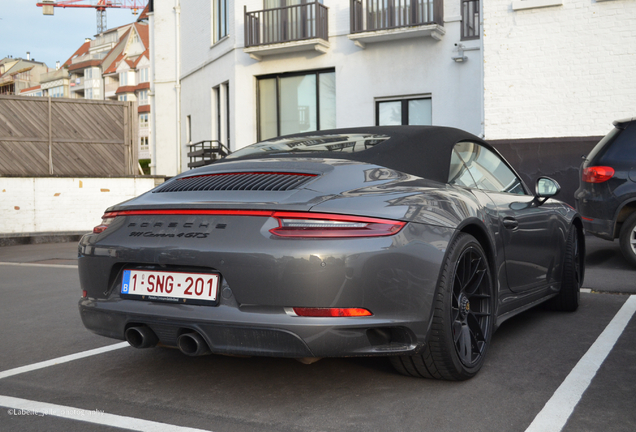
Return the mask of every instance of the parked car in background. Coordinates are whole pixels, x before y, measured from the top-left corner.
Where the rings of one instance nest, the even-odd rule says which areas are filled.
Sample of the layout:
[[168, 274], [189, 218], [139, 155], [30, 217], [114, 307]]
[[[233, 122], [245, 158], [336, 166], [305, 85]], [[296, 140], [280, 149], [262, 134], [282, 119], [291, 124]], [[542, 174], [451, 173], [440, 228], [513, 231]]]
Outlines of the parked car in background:
[[557, 182], [542, 176], [532, 192], [494, 148], [474, 135], [454, 128], [414, 126], [356, 128], [313, 132], [271, 139], [239, 150], [209, 166], [185, 172], [141, 196], [109, 208], [99, 226], [82, 238], [79, 247], [79, 272], [83, 292], [79, 307], [84, 326], [98, 334], [127, 341], [134, 347], [172, 346], [191, 356], [209, 353], [293, 357], [310, 361], [322, 357], [361, 356], [389, 356], [397, 371], [409, 376], [456, 380], [470, 379], [481, 369], [494, 329], [505, 320], [545, 301], [557, 310], [576, 311], [584, 272], [585, 246], [581, 219], [573, 208], [553, 198], [559, 191]]
[[585, 158], [581, 166], [580, 188], [575, 192], [576, 207], [583, 218], [583, 222], [587, 232], [607, 240], [619, 239], [621, 250], [627, 261], [636, 266], [636, 116], [634, 118], [614, 121], [614, 127], [593, 149]]

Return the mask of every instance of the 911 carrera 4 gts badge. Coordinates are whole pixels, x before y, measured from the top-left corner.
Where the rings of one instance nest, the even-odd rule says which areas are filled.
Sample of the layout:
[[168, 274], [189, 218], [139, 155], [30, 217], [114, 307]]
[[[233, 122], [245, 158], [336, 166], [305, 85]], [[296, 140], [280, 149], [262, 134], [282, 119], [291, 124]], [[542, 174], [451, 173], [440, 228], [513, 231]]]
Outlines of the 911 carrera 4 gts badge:
[[[151, 231], [133, 231], [129, 233], [129, 237], [163, 238], [173, 238], [178, 237], [198, 239], [206, 239], [210, 234], [209, 232], [162, 232], [158, 233]], [[162, 228], [162, 231], [167, 228], [190, 228], [209, 229], [210, 225], [211, 224], [207, 221], [197, 223], [193, 222], [180, 223], [176, 222], [147, 222], [137, 223], [133, 222], [128, 224], [128, 228], [134, 227], [145, 228]], [[225, 229], [227, 225], [220, 223], [214, 226], [215, 229]]]
[[194, 232], [184, 233], [154, 233], [150, 231], [144, 232], [132, 232], [128, 235], [131, 237], [151, 237], [172, 238], [176, 237], [191, 238], [196, 238], [203, 239], [208, 237], [209, 233]]

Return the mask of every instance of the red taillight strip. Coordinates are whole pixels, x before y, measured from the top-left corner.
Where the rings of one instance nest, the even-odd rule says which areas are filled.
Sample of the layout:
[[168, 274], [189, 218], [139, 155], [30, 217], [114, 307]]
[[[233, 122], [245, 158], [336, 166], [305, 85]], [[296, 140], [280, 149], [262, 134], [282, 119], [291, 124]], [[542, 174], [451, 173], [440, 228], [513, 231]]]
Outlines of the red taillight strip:
[[226, 215], [270, 217], [275, 213], [274, 211], [246, 210], [220, 210], [176, 209], [167, 209], [165, 210], [129, 210], [110, 212], [104, 214], [103, 218], [110, 218], [120, 216], [151, 215]]
[[227, 173], [222, 173], [206, 174], [191, 176], [183, 177], [178, 179], [177, 181], [190, 179], [195, 178], [203, 177], [222, 176], [245, 175], [276, 175], [297, 176], [316, 177], [317, 174], [304, 173], [286, 172], [231, 172]]
[[225, 215], [248, 216], [254, 216], [284, 218], [310, 219], [351, 221], [369, 223], [387, 223], [404, 225], [406, 223], [384, 219], [325, 213], [297, 212], [287, 212], [264, 210], [218, 210], [196, 209], [162, 209], [160, 210], [127, 210], [110, 212], [106, 212], [102, 218], [113, 218], [119, 216], [148, 215]]
[[[155, 215], [217, 215], [271, 217], [276, 218], [279, 222], [279, 226], [270, 230], [270, 233], [280, 237], [311, 238], [322, 238], [371, 237], [388, 236], [396, 234], [405, 226], [406, 222], [390, 220], [385, 219], [323, 213], [270, 211], [266, 210], [228, 210], [186, 209], [170, 209], [160, 210], [155, 209], [151, 210], [128, 210], [107, 212], [103, 215], [102, 219], [110, 219], [120, 216]], [[344, 228], [337, 227], [313, 228], [291, 228], [283, 226], [282, 219], [295, 219], [352, 222], [368, 224], [364, 227]], [[102, 232], [107, 228], [99, 226]]]

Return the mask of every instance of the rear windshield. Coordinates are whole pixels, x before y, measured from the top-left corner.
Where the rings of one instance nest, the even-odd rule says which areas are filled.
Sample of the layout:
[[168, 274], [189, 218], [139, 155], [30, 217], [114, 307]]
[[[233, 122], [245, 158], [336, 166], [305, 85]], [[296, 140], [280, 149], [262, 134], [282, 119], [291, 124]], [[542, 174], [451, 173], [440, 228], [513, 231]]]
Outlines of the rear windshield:
[[606, 145], [608, 145], [613, 142], [616, 138], [623, 130], [617, 128], [613, 128], [604, 138], [602, 138], [587, 156], [586, 159], [588, 163], [593, 164], [597, 163], [595, 160], [598, 155], [602, 153]]
[[604, 163], [610, 164], [617, 162], [632, 162], [636, 161], [636, 122], [632, 122], [628, 124], [627, 128], [623, 130], [614, 138], [612, 142], [605, 147], [606, 149], [601, 155], [600, 160]]
[[370, 148], [390, 138], [388, 135], [365, 134], [348, 134], [346, 135], [330, 135], [310, 136], [283, 138], [274, 139], [254, 144], [238, 150], [229, 155], [224, 159], [233, 159], [248, 156], [252, 156], [281, 153], [300, 153], [331, 152], [350, 153], [359, 152]]

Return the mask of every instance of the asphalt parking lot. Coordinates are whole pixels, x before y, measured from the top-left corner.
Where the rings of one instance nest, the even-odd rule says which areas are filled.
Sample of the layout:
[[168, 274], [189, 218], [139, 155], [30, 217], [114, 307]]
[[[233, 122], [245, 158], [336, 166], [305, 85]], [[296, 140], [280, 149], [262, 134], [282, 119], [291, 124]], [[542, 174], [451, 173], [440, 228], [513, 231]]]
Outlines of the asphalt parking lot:
[[636, 271], [623, 260], [617, 244], [588, 237], [587, 274], [579, 310], [574, 313], [557, 313], [538, 307], [505, 322], [494, 336], [484, 369], [472, 380], [457, 383], [407, 378], [396, 373], [384, 358], [325, 359], [308, 366], [290, 359], [207, 356], [192, 358], [170, 349], [137, 350], [119, 342], [91, 334], [82, 326], [77, 309], [80, 290], [76, 267], [76, 246], [68, 243], [0, 247], [0, 328], [0, 431], [86, 430], [211, 431], [457, 431], [636, 431], [636, 348], [633, 343], [636, 338]]

